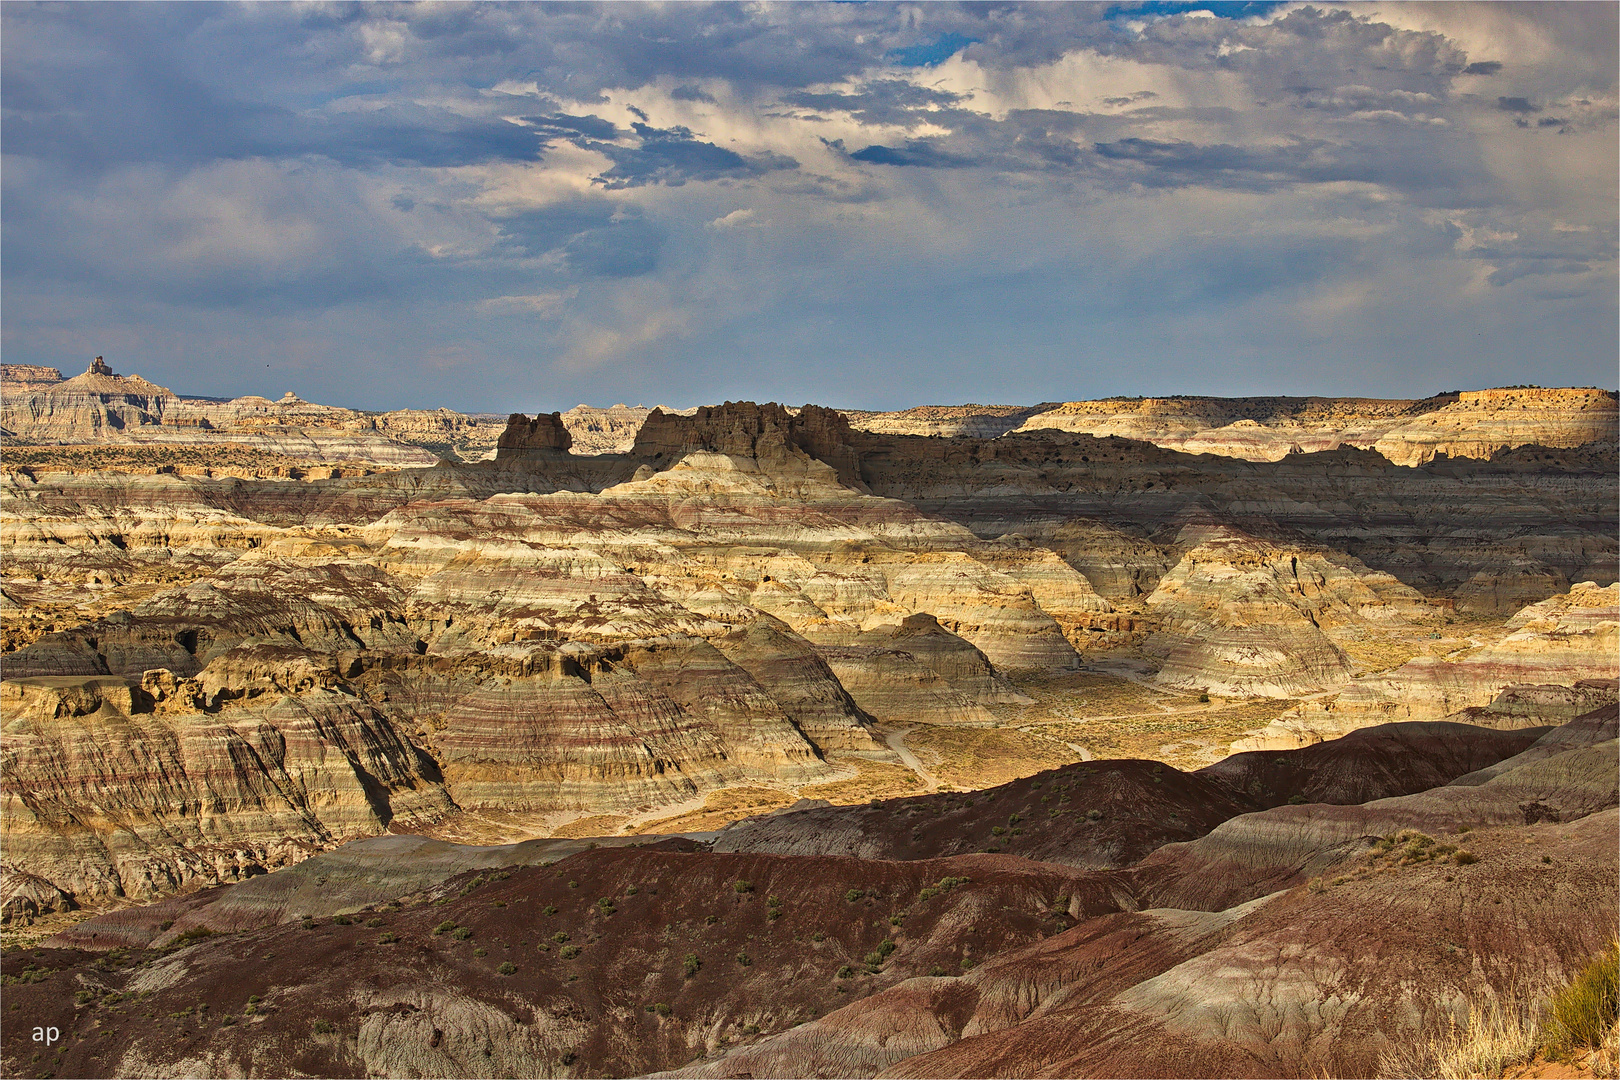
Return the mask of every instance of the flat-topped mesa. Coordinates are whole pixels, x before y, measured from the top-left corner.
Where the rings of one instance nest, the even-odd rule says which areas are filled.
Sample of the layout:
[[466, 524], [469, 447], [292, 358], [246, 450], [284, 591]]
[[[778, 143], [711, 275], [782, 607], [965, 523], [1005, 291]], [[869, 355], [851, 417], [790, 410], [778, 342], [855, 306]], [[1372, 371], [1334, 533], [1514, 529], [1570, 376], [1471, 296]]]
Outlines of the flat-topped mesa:
[[639, 458], [671, 462], [691, 452], [709, 452], [754, 459], [767, 467], [775, 460], [785, 458], [790, 447], [832, 466], [843, 484], [862, 489], [858, 455], [852, 444], [852, 430], [846, 418], [835, 410], [807, 404], [795, 414], [780, 404], [742, 401], [702, 407], [691, 416], [670, 415], [657, 408], [648, 413], [630, 453]]
[[506, 429], [497, 441], [497, 460], [510, 460], [523, 457], [539, 451], [567, 452], [572, 445], [572, 436], [564, 425], [558, 412], [536, 415], [532, 420], [522, 413], [510, 414]]
[[8, 393], [14, 393], [45, 389], [55, 386], [63, 381], [59, 369], [45, 366], [16, 364], [0, 364], [0, 382]]
[[1532, 387], [1508, 387], [1459, 392], [1458, 400], [1459, 405], [1490, 409], [1525, 408], [1553, 408], [1586, 411], [1615, 411], [1617, 400], [1615, 392], [1593, 387], [1550, 388]]

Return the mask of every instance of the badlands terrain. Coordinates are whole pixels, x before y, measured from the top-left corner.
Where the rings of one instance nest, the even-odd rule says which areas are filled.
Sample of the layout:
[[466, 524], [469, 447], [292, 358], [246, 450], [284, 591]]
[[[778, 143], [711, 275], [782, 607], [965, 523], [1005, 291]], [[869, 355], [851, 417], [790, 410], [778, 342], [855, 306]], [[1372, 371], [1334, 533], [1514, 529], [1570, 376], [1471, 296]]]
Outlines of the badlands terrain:
[[[6, 1075], [1318, 1076], [1433, 1072], [1433, 1041], [1487, 1006], [1528, 1012], [1604, 950], [1616, 927], [1617, 498], [1616, 397], [1603, 389], [1464, 390], [1419, 400], [1158, 398], [861, 413], [741, 402], [681, 411], [627, 405], [495, 418], [428, 410], [370, 413], [285, 398], [186, 398], [96, 360], [82, 376], [10, 365], [0, 372], [1, 868]], [[65, 1033], [49, 1048], [30, 1040], [36, 1024]]]

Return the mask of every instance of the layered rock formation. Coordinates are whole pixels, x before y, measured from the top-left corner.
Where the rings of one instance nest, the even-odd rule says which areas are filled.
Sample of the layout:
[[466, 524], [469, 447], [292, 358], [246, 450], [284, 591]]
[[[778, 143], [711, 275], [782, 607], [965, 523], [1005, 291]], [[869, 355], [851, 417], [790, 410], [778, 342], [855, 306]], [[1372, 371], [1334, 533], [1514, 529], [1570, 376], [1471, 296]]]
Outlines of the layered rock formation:
[[1438, 456], [1488, 458], [1499, 451], [1529, 445], [1563, 448], [1613, 440], [1616, 436], [1616, 394], [1595, 388], [1510, 388], [1460, 392], [1457, 401], [1410, 419], [1382, 435], [1372, 447], [1397, 464], [1421, 464]]
[[[730, 403], [681, 415], [650, 411], [629, 454], [576, 455], [563, 416], [509, 417], [494, 461], [309, 481], [58, 472], [32, 465], [0, 475], [7, 679], [122, 679], [165, 705], [94, 730], [138, 757], [193, 737], [231, 742], [238, 718], [279, 730], [283, 702], [339, 702], [373, 732], [383, 724], [423, 762], [414, 780], [440, 813], [639, 814], [741, 782], [792, 788], [855, 771], [829, 754], [893, 758], [871, 724], [988, 724], [1028, 703], [1007, 677], [1067, 678], [1093, 651], [1156, 669], [1158, 687], [1244, 696], [1342, 692], [1311, 707], [1358, 717], [1339, 729], [1486, 707], [1508, 682], [1559, 685], [1614, 674], [1612, 618], [1577, 616], [1569, 603], [1501, 633], [1503, 658], [1453, 658], [1427, 712], [1351, 707], [1390, 674], [1352, 679], [1416, 639], [1431, 640], [1462, 595], [1521, 596], [1516, 580], [1612, 582], [1615, 540], [1612, 450], [1518, 450], [1485, 462], [1446, 458], [1412, 470], [1364, 449], [1297, 455], [1272, 463], [1180, 454], [1143, 443], [1047, 431], [985, 439], [885, 436], [856, 430], [833, 410]], [[126, 876], [93, 833], [72, 824], [73, 806], [139, 806], [153, 819], [191, 815], [189, 787], [104, 794], [91, 774], [67, 772], [58, 815], [0, 821], [35, 837], [16, 869], [76, 897], [81, 883], [50, 868], [78, 845]], [[153, 889], [191, 880], [177, 866], [201, 833], [138, 832]], [[392, 820], [345, 813], [299, 834], [311, 850]], [[255, 407], [263, 433], [289, 415], [315, 422], [318, 408], [287, 398]], [[8, 763], [26, 781], [56, 760], [46, 753]], [[1530, 662], [1543, 637], [1569, 662]], [[88, 881], [86, 898], [115, 892]]]
[[1419, 657], [1391, 671], [1352, 682], [1332, 700], [1306, 703], [1235, 746], [1234, 750], [1290, 748], [1336, 736], [1354, 728], [1397, 720], [1438, 719], [1453, 715], [1501, 726], [1527, 725], [1597, 705], [1613, 691], [1620, 640], [1620, 584], [1602, 588], [1584, 582], [1567, 593], [1527, 607], [1505, 625], [1510, 632], [1499, 641], [1449, 657]]
[[427, 779], [434, 770], [380, 712], [349, 694], [317, 689], [213, 716], [192, 711], [149, 678], [144, 686], [126, 679], [67, 677], [8, 679], [3, 683], [4, 747], [0, 754], [6, 862], [83, 903], [122, 897], [148, 898], [193, 884], [235, 880], [287, 863], [344, 839], [373, 834], [395, 822], [425, 822], [444, 814], [449, 804], [441, 788]]
[[45, 366], [12, 364], [0, 364], [0, 387], [7, 395], [29, 391], [47, 389], [63, 382], [59, 369]]
[[[1593, 388], [1509, 388], [1444, 394], [1422, 400], [1299, 398], [1145, 398], [1071, 402], [1035, 411], [1009, 430], [1031, 431], [1049, 429], [1100, 436], [1122, 436], [1189, 453], [1210, 453], [1256, 461], [1276, 461], [1291, 453], [1321, 452], [1345, 446], [1374, 449], [1398, 465], [1420, 465], [1440, 455], [1488, 459], [1499, 451], [1526, 445], [1574, 447], [1591, 442], [1612, 441], [1616, 436], [1617, 407], [1614, 393]], [[861, 420], [873, 431], [926, 434], [933, 432], [907, 428], [898, 413]]]
[[7, 437], [30, 441], [60, 442], [99, 438], [143, 425], [159, 424], [181, 401], [172, 391], [136, 376], [124, 377], [117, 374], [98, 356], [81, 376], [54, 383], [35, 376], [27, 380], [38, 387], [19, 393], [9, 391], [0, 407], [0, 425]]
[[1191, 524], [1178, 535], [1175, 548], [1186, 552], [1145, 601], [1164, 627], [1147, 648], [1166, 657], [1157, 679], [1168, 685], [1232, 695], [1293, 697], [1337, 686], [1349, 680], [1354, 666], [1335, 640], [1398, 628], [1410, 633], [1439, 623], [1440, 616], [1418, 592], [1393, 578], [1332, 552], [1264, 542], [1228, 528]]

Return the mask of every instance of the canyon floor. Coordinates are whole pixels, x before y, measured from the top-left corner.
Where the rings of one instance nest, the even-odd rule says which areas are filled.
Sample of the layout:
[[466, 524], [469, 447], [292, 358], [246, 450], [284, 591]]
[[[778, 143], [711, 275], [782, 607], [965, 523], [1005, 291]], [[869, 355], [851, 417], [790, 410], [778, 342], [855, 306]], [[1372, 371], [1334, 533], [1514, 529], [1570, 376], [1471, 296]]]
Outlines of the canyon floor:
[[[430, 411], [364, 413], [285, 398], [187, 399], [98, 362], [82, 376], [7, 368], [0, 467], [0, 967], [7, 987], [0, 1055], [8, 1075], [1320, 1076], [1433, 1070], [1435, 1040], [1486, 1007], [1528, 1009], [1601, 953], [1615, 927], [1620, 510], [1614, 394], [1582, 388], [1467, 391], [1419, 401], [1176, 398], [861, 413], [741, 402], [678, 412], [627, 406], [503, 418]], [[48, 1049], [30, 1039], [41, 1024], [66, 1034]]]

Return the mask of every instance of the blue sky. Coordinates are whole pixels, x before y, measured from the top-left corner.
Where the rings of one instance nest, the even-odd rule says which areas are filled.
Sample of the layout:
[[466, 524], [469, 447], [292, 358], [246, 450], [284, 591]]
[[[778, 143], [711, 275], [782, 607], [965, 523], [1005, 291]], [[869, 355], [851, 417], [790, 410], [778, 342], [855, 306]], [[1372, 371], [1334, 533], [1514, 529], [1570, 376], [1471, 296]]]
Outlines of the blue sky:
[[356, 408], [439, 407], [498, 412], [625, 402], [681, 406], [743, 397], [873, 408], [1179, 393], [1416, 395], [1491, 384], [1616, 384], [1616, 7], [1607, 4], [585, 5], [70, 4], [0, 6], [4, 358], [77, 370], [93, 355], [186, 393], [300, 395]]

